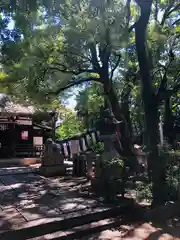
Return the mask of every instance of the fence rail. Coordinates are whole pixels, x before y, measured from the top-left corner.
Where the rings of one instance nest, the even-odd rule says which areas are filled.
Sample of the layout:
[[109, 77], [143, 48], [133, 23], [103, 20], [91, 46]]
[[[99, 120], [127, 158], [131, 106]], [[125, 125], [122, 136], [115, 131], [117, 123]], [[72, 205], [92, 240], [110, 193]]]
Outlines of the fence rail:
[[56, 140], [56, 143], [60, 145], [62, 154], [63, 154], [65, 158], [72, 158], [73, 155], [82, 152], [86, 152], [84, 151], [90, 150], [100, 141], [99, 136], [99, 132], [95, 131], [90, 131], [92, 132], [87, 132], [87, 133], [80, 136], [75, 136], [75, 137], [63, 140]]

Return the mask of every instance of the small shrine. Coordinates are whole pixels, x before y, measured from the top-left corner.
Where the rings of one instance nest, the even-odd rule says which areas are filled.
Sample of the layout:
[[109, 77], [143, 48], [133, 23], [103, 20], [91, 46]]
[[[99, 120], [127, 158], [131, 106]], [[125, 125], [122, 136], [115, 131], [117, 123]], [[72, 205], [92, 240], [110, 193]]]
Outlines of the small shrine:
[[42, 153], [44, 144], [47, 138], [52, 137], [52, 127], [45, 122], [51, 122], [52, 117], [47, 113], [40, 111], [35, 110], [34, 106], [24, 106], [19, 104], [15, 104], [8, 100], [3, 106], [1, 104], [0, 115], [0, 158], [33, 157], [40, 156]]

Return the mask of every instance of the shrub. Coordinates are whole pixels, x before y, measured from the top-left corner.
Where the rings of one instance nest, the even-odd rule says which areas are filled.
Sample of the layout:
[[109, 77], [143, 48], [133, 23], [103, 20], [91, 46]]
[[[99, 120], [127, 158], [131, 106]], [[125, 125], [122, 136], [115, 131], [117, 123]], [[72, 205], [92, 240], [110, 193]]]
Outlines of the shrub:
[[117, 194], [124, 192], [124, 184], [122, 180], [122, 176], [123, 168], [124, 164], [122, 160], [118, 158], [114, 158], [110, 160], [104, 160], [100, 170], [100, 175], [98, 181], [96, 178], [96, 185], [95, 187], [98, 193], [99, 194], [105, 197], [106, 200], [113, 200], [116, 198]]
[[152, 200], [152, 183], [148, 183], [138, 182], [137, 183], [136, 187], [137, 186], [136, 190], [137, 192], [137, 196], [138, 200], [144, 200], [144, 199], [149, 202], [153, 201]]
[[104, 143], [102, 142], [98, 142], [97, 144], [96, 142], [96, 146], [95, 144], [92, 149], [93, 151], [94, 152], [98, 154], [99, 154], [103, 153], [104, 149]]

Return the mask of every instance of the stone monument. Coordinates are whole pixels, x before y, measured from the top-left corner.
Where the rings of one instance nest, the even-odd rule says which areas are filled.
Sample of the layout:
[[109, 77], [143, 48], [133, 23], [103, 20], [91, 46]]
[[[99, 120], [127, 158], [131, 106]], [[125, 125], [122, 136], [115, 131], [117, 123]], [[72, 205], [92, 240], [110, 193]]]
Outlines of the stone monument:
[[64, 158], [61, 152], [61, 149], [59, 145], [55, 143], [50, 139], [48, 139], [46, 144], [45, 145], [45, 150], [44, 155], [42, 159], [42, 164], [40, 168], [40, 174], [44, 176], [56, 176], [65, 174], [66, 170], [66, 168], [64, 164]]

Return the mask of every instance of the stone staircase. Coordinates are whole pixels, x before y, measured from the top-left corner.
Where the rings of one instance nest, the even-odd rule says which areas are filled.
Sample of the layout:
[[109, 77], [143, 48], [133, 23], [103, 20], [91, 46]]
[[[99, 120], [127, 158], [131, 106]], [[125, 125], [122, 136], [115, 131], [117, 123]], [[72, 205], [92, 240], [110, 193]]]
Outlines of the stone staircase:
[[111, 229], [113, 227], [119, 226], [123, 223], [132, 220], [133, 214], [131, 214], [134, 209], [131, 201], [127, 201], [127, 202], [117, 207], [95, 207], [89, 211], [76, 211], [73, 217], [73, 213], [56, 218], [52, 219], [47, 219], [39, 221], [37, 220], [33, 222], [22, 225], [19, 229], [6, 231], [0, 234], [0, 239], [3, 240], [17, 239], [20, 240], [31, 239], [35, 240], [52, 239], [80, 239], [86, 237], [86, 239], [90, 239], [87, 237], [107, 229]]

